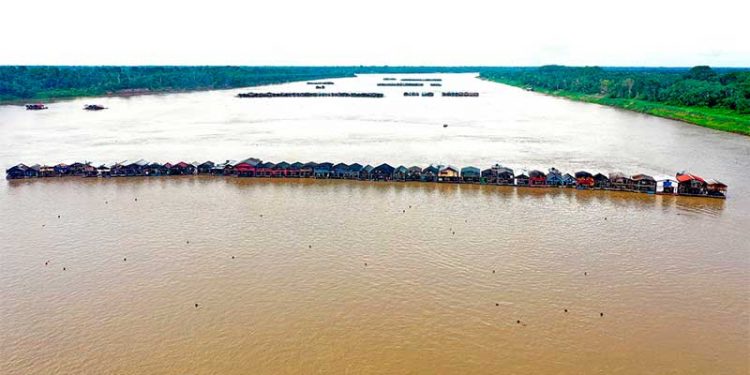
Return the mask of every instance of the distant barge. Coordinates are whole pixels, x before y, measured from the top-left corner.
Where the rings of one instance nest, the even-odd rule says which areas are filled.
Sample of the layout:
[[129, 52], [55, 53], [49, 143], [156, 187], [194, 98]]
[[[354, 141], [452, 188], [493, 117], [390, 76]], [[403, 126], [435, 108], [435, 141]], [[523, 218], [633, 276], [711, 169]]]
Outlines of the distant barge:
[[476, 92], [442, 92], [442, 96], [447, 97], [478, 97], [480, 93]]
[[581, 190], [599, 190], [632, 192], [656, 195], [672, 195], [726, 199], [727, 185], [716, 180], [707, 179], [685, 172], [677, 173], [675, 179], [657, 180], [648, 175], [640, 174], [630, 176], [617, 172], [606, 175], [601, 173], [593, 174], [586, 171], [564, 174], [555, 168], [550, 168], [547, 173], [537, 170], [517, 174], [510, 168], [497, 164], [484, 170], [471, 166], [460, 168], [442, 165], [430, 165], [425, 168], [414, 166], [408, 168], [404, 166], [394, 167], [386, 163], [377, 166], [326, 162], [321, 163], [309, 162], [279, 163], [265, 162], [256, 158], [249, 158], [239, 162], [228, 160], [222, 163], [216, 163], [209, 161], [188, 163], [183, 161], [163, 164], [144, 160], [126, 161], [96, 166], [91, 163], [76, 162], [72, 164], [38, 165], [28, 166], [21, 163], [6, 170], [6, 179], [50, 178], [67, 176], [96, 177], [173, 176], [188, 175], [205, 175], [247, 177], [339, 179], [375, 181], [406, 181], [484, 184], [536, 188], [573, 188]]
[[32, 104], [26, 104], [25, 106], [26, 110], [45, 110], [49, 108], [45, 105], [41, 103], [34, 103]]
[[380, 98], [385, 97], [383, 93], [370, 92], [372, 93], [363, 92], [289, 92], [271, 93], [273, 92], [261, 93], [254, 93], [241, 93], [237, 94], [237, 97], [242, 98], [275, 98], [282, 97], [280, 98], [301, 97], [344, 97], [367, 98]]
[[328, 81], [311, 81], [306, 83], [309, 85], [334, 85], [335, 83], [336, 82]]
[[402, 78], [401, 81], [404, 82], [442, 82], [442, 79], [438, 78]]
[[403, 82], [399, 82], [393, 83], [389, 82], [387, 83], [381, 82], [376, 84], [378, 85], [376, 86], [380, 86], [401, 87], [420, 87], [425, 85], [422, 83]]
[[104, 106], [96, 104], [89, 104], [84, 106], [84, 110], [93, 111], [97, 111], [107, 109]]

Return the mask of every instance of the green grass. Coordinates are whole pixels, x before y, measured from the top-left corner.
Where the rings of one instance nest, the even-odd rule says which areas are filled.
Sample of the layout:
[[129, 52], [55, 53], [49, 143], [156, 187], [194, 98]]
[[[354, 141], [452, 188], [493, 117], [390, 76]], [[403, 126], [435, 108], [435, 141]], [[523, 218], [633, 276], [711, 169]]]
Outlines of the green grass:
[[[717, 108], [674, 106], [661, 103], [630, 99], [620, 99], [610, 98], [599, 95], [592, 95], [559, 90], [549, 90], [534, 88], [537, 92], [583, 102], [593, 103], [610, 106], [684, 122], [713, 129], [750, 136], [750, 115], [743, 115], [729, 109]], [[520, 82], [499, 80], [492, 81], [519, 87], [527, 86]]]

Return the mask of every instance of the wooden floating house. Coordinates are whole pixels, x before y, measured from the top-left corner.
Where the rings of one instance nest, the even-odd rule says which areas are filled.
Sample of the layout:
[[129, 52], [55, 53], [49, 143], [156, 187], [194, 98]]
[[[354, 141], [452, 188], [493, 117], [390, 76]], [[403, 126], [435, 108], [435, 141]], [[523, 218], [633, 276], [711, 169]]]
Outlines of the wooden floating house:
[[460, 179], [460, 170], [457, 168], [449, 165], [439, 169], [438, 176], [438, 182], [458, 182]]
[[408, 168], [407, 179], [409, 181], [421, 181], [422, 179], [422, 168], [417, 166], [412, 166]]
[[586, 171], [579, 171], [574, 174], [576, 181], [576, 188], [581, 189], [588, 189], [593, 188], [595, 184], [594, 179], [592, 174]]
[[605, 175], [601, 173], [598, 173], [593, 176], [594, 182], [594, 188], [599, 189], [605, 189], [609, 188], [610, 184], [610, 179]]
[[461, 168], [460, 173], [461, 181], [467, 183], [476, 183], [481, 182], [481, 172], [479, 168], [471, 166], [466, 166], [468, 167]]
[[650, 193], [652, 194], [656, 192], [656, 188], [657, 184], [655, 179], [651, 176], [643, 174], [638, 174], [631, 177], [632, 184], [633, 184], [630, 190], [645, 193]]
[[519, 186], [529, 186], [530, 182], [530, 176], [523, 172], [515, 176], [515, 184]]
[[549, 169], [547, 174], [546, 177], [546, 185], [549, 186], [564, 186], [562, 173], [557, 169], [553, 167]]
[[370, 178], [374, 180], [383, 181], [387, 181], [392, 180], [394, 172], [395, 172], [395, 168], [386, 163], [384, 163], [379, 165], [372, 170]]
[[514, 171], [510, 168], [505, 167], [499, 164], [495, 164], [495, 165], [488, 169], [482, 171], [482, 176], [483, 182], [491, 184], [508, 185], [514, 185]]
[[409, 174], [409, 169], [402, 165], [396, 168], [393, 174], [393, 179], [397, 181], [407, 181]]
[[536, 187], [542, 187], [547, 186], [547, 178], [546, 174], [541, 171], [537, 170], [533, 170], [528, 173], [529, 180], [529, 186]]

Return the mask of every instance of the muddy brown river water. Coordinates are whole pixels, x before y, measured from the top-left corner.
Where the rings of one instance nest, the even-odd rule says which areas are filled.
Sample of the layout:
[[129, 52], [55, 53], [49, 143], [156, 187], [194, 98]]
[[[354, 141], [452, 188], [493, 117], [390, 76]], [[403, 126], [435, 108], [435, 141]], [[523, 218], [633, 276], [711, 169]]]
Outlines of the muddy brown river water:
[[[311, 91], [304, 82], [263, 88], [118, 98], [81, 99], [51, 104], [48, 111], [30, 112], [14, 106], [0, 106], [0, 165], [90, 161], [103, 162], [142, 158], [159, 161], [239, 159], [252, 156], [272, 161], [332, 161], [426, 165], [430, 163], [487, 166], [499, 162], [515, 168], [610, 171], [670, 176], [683, 169], [729, 184], [728, 200], [553, 189], [518, 189], [496, 186], [204, 177], [96, 179], [64, 178], [0, 182], [0, 374], [96, 373], [138, 374], [143, 373], [287, 373], [748, 374], [750, 365], [750, 138], [614, 109], [548, 97], [462, 75], [442, 75], [445, 90], [479, 91], [480, 98], [402, 97], [403, 88], [375, 86], [384, 76], [336, 79], [332, 91], [384, 91], [383, 99], [341, 98], [236, 99], [237, 91]], [[101, 103], [110, 109], [94, 113], [81, 110], [84, 103]]]

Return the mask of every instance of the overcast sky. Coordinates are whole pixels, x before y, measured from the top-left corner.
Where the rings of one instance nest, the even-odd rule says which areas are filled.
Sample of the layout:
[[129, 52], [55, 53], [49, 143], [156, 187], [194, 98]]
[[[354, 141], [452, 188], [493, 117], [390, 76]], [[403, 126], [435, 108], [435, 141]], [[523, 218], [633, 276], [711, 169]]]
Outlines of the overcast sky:
[[129, 0], [125, 1], [53, 0], [3, 0], [0, 6], [0, 64], [138, 65], [142, 64], [217, 65], [536, 65], [546, 64], [630, 66], [750, 66], [750, 0], [636, 0], [476, 1], [472, 0], [436, 1], [385, 0], [373, 1], [334, 0], [192, 1]]

